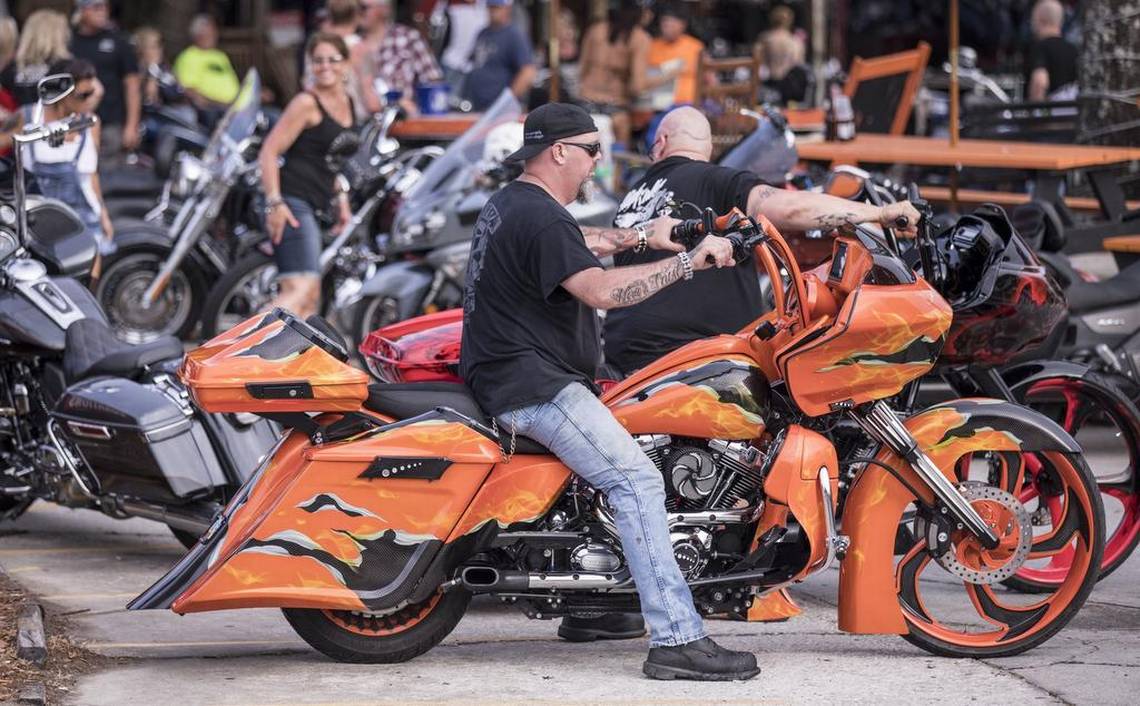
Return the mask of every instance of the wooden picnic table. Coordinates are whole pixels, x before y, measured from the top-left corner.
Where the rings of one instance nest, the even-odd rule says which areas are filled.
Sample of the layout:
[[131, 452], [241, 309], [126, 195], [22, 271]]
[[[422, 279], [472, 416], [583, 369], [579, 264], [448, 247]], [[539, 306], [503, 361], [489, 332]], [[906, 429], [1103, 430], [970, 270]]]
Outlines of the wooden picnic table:
[[390, 132], [391, 136], [399, 139], [425, 141], [447, 141], [456, 139], [470, 128], [481, 117], [482, 113], [448, 113], [443, 115], [418, 116], [401, 120], [393, 124]]
[[861, 134], [847, 142], [797, 141], [799, 158], [812, 161], [827, 161], [835, 164], [884, 163], [923, 166], [998, 168], [1058, 172], [1106, 166], [1140, 160], [1140, 149], [1079, 145], [1066, 145], [988, 140], [961, 139], [956, 146], [951, 146], [948, 139], [874, 134]]
[[[1032, 174], [1032, 198], [1049, 202], [1061, 213], [1066, 225], [1066, 252], [1077, 253], [1102, 250], [1105, 237], [1140, 234], [1140, 214], [1129, 210], [1121, 187], [1115, 176], [1103, 168], [1140, 160], [1140, 149], [1089, 145], [1070, 145], [990, 140], [962, 139], [953, 147], [947, 138], [859, 134], [851, 141], [833, 142], [801, 140], [796, 143], [800, 159], [838, 164], [899, 164], [953, 169], [951, 182], [956, 184], [957, 171], [963, 168], [988, 168], [1026, 171]], [[1065, 172], [1086, 170], [1103, 218], [1098, 223], [1077, 225], [1066, 207], [1064, 188]]]

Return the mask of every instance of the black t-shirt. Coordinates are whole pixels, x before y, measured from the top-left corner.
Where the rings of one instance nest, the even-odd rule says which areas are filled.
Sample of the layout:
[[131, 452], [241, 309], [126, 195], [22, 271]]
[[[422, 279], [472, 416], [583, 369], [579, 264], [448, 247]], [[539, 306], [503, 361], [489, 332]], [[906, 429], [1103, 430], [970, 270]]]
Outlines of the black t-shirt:
[[[691, 341], [738, 331], [761, 314], [761, 295], [755, 263], [749, 260], [728, 271], [713, 268], [696, 272], [693, 279], [672, 284], [638, 305], [607, 311], [604, 329], [605, 361], [627, 374]], [[701, 209], [711, 207], [720, 215], [735, 207], [746, 210], [749, 192], [763, 181], [753, 173], [676, 156], [655, 163], [623, 200], [613, 221], [616, 227], [630, 227], [669, 213], [669, 203], [690, 203]], [[624, 266], [651, 262], [673, 256], [667, 251], [651, 250], [638, 254], [628, 250], [615, 255], [615, 265]], [[671, 214], [695, 217], [693, 210], [687, 207], [683, 214]]]
[[1077, 70], [1078, 52], [1077, 48], [1062, 37], [1049, 37], [1035, 42], [1030, 49], [1028, 67], [1027, 81], [1032, 72], [1039, 68], [1044, 68], [1048, 72], [1049, 82], [1047, 93], [1051, 94], [1062, 87], [1077, 82]]
[[571, 295], [560, 284], [571, 275], [586, 269], [603, 266], [586, 246], [582, 232], [572, 216], [551, 196], [537, 185], [515, 181], [489, 199], [475, 225], [467, 271], [461, 355], [461, 374], [484, 410], [493, 415], [552, 400], [565, 385], [579, 381], [596, 391], [594, 380], [600, 356], [599, 326], [596, 312]]
[[123, 80], [125, 76], [138, 72], [137, 58], [134, 49], [123, 34], [105, 29], [89, 36], [75, 31], [71, 43], [71, 51], [78, 58], [84, 59], [92, 63], [105, 92], [97, 111], [98, 116], [103, 123], [110, 125], [124, 125], [126, 116], [126, 106]]
[[43, 63], [30, 65], [18, 70], [13, 60], [0, 74], [0, 86], [8, 90], [19, 106], [28, 105], [36, 103], [38, 99], [38, 82], [48, 73], [48, 65]]

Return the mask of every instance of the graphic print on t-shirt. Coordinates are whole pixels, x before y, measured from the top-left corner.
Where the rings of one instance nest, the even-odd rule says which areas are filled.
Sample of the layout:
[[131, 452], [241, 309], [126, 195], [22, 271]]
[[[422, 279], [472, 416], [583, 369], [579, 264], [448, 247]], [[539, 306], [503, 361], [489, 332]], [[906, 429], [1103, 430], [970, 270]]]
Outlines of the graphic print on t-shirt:
[[484, 259], [489, 239], [500, 227], [502, 220], [497, 209], [493, 203], [488, 202], [483, 208], [475, 226], [466, 273], [464, 304], [464, 310], [465, 316], [469, 316], [475, 311], [476, 288], [483, 266]]
[[659, 178], [651, 184], [648, 181], [627, 194], [620, 204], [614, 220], [614, 226], [618, 228], [628, 228], [644, 223], [669, 212], [669, 205], [674, 199], [674, 192], [666, 186], [668, 181], [664, 178]]

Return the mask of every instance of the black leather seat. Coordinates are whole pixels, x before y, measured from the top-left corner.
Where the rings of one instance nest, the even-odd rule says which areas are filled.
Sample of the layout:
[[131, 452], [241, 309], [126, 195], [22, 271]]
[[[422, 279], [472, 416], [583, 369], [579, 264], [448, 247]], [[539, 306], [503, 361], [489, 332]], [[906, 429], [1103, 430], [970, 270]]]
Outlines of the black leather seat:
[[[365, 409], [400, 420], [408, 418], [431, 411], [438, 407], [448, 407], [489, 427], [492, 421], [479, 406], [468, 387], [462, 383], [442, 382], [420, 382], [416, 383], [374, 383], [369, 386], [369, 396], [364, 405]], [[550, 454], [551, 452], [534, 440], [521, 436], [516, 436], [516, 454]], [[508, 442], [509, 434], [503, 431], [504, 447]]]
[[116, 338], [106, 323], [93, 319], [82, 319], [70, 325], [65, 333], [65, 348], [63, 360], [64, 373], [68, 384], [98, 375], [111, 375], [132, 377], [145, 366], [182, 356], [184, 352], [182, 342], [172, 336], [162, 336], [145, 344], [128, 344]]
[[1096, 310], [1133, 304], [1140, 306], [1140, 261], [1125, 268], [1109, 279], [1097, 282], [1087, 282], [1079, 277], [1067, 287], [1065, 294], [1071, 314], [1081, 314]]

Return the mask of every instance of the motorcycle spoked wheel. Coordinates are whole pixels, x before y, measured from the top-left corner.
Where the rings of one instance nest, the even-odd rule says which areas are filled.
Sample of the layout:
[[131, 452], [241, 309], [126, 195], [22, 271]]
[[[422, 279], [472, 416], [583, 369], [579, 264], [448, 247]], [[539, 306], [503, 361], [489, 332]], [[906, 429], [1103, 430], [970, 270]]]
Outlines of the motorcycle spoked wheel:
[[[1140, 413], [1128, 398], [1103, 377], [1095, 373], [1089, 373], [1079, 379], [1064, 377], [1050, 378], [1036, 382], [1018, 394], [1019, 401], [1051, 418], [1068, 431], [1085, 449], [1103, 445], [1104, 437], [1112, 437], [1112, 453], [1123, 452], [1127, 460], [1123, 470], [1113, 469], [1100, 473], [1094, 468], [1106, 513], [1105, 547], [1100, 570], [1100, 579], [1105, 578], [1124, 563], [1140, 543], [1140, 488], [1137, 470], [1140, 463]], [[1065, 578], [1073, 555], [1067, 550], [1053, 556], [1045, 566], [1024, 566], [1004, 584], [1016, 590], [1031, 593], [1049, 592]], [[1061, 519], [1055, 514], [1062, 510], [1050, 494], [1055, 491], [1045, 477], [1041, 482], [1023, 484], [1021, 499], [1027, 503], [1037, 498], [1042, 519], [1047, 512], [1054, 524]], [[1028, 471], [1033, 475], [1035, 463], [1030, 457]], [[1094, 466], [1102, 466], [1107, 461], [1097, 461]], [[1040, 498], [1043, 491], [1046, 497], [1043, 504]]]
[[401, 318], [399, 313], [400, 307], [399, 301], [392, 297], [374, 297], [360, 301], [356, 306], [352, 324], [354, 350], [359, 351], [360, 347], [369, 334], [378, 329], [399, 322]]
[[143, 343], [163, 335], [171, 335], [184, 339], [188, 338], [197, 324], [205, 288], [198, 276], [183, 266], [175, 270], [165, 290], [150, 309], [144, 309], [140, 302], [143, 294], [160, 269], [168, 253], [164, 250], [144, 248], [117, 253], [103, 265], [102, 273], [94, 288], [94, 293], [118, 337], [129, 343]]
[[338, 662], [359, 663], [396, 663], [408, 661], [426, 652], [443, 640], [461, 620], [471, 599], [471, 594], [463, 590], [453, 590], [446, 593], [437, 593], [422, 602], [406, 606], [393, 613], [380, 615], [350, 611], [288, 608], [281, 609], [292, 628], [313, 648]]
[[265, 308], [277, 296], [276, 267], [273, 257], [258, 250], [254, 250], [240, 259], [223, 274], [212, 287], [203, 306], [202, 323], [202, 336], [204, 340], [209, 340]]
[[[965, 476], [985, 488], [1005, 490], [1006, 497], [1023, 506], [1018, 493], [1030, 455], [1040, 461], [1041, 472], [1051, 474], [1062, 491], [1060, 524], [1038, 535], [1026, 517], [1025, 525], [1033, 534], [1025, 561], [1041, 560], [1071, 548], [1068, 574], [1045, 596], [995, 590], [998, 571], [1015, 559], [1009, 542], [1022, 537], [1018, 523], [1001, 521], [1002, 511], [983, 501], [971, 501], [979, 511], [999, 518], [996, 524], [1003, 545], [992, 551], [982, 549], [973, 536], [951, 529], [952, 553], [973, 577], [958, 575], [938, 565], [924, 538], [917, 541], [896, 564], [896, 589], [909, 631], [902, 637], [931, 654], [959, 658], [1005, 657], [1021, 653], [1048, 640], [1074, 617], [1097, 582], [1103, 547], [1104, 516], [1093, 476], [1081, 456], [1052, 451], [1025, 455], [1014, 453], [980, 454], [964, 461], [965, 466], [982, 468], [982, 478], [994, 479], [993, 464], [995, 456], [1003, 460], [997, 482], [977, 479], [975, 470]], [[976, 576], [985, 571], [995, 572], [979, 582]], [[965, 595], [950, 587], [959, 581]]]

